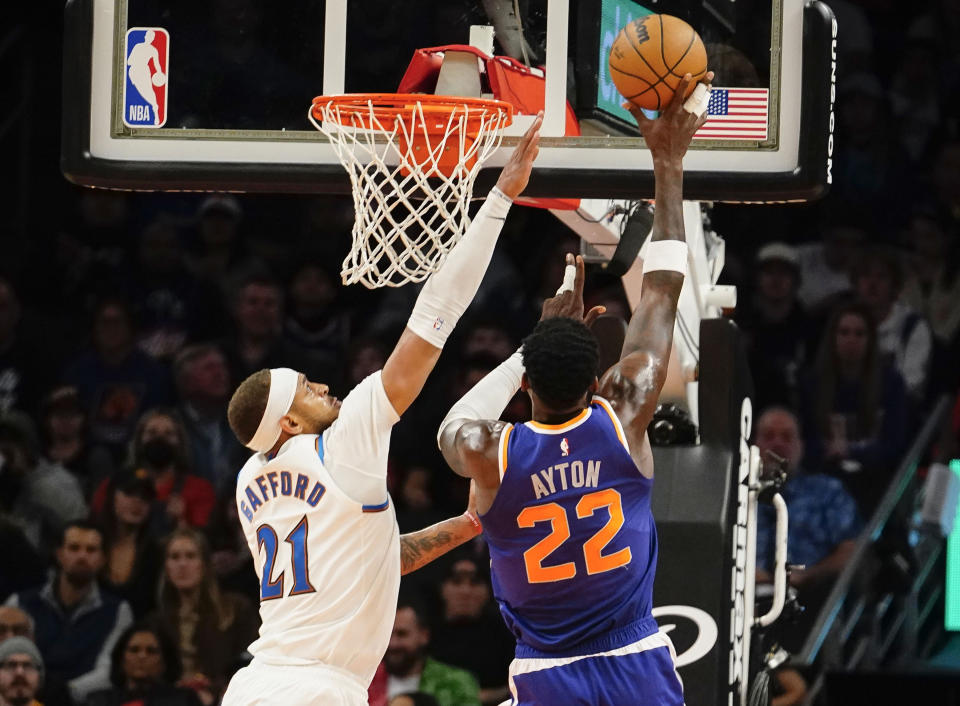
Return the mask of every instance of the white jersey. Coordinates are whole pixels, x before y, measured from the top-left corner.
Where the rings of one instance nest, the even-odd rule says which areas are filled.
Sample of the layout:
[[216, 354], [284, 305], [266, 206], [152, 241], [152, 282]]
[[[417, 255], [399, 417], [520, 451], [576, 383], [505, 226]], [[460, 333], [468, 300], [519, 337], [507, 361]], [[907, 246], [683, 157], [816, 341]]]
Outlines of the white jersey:
[[[343, 401], [338, 420], [321, 435], [300, 435], [287, 440], [273, 459], [259, 453], [249, 459], [238, 476], [236, 497], [240, 518], [261, 584], [261, 635], [249, 648], [258, 663], [277, 665], [323, 664], [352, 674], [365, 686], [370, 683], [387, 647], [394, 621], [400, 578], [399, 532], [385, 484], [390, 430], [399, 418], [386, 396], [379, 371], [362, 381]], [[353, 498], [345, 489], [353, 478], [378, 476], [377, 502], [368, 504]]]

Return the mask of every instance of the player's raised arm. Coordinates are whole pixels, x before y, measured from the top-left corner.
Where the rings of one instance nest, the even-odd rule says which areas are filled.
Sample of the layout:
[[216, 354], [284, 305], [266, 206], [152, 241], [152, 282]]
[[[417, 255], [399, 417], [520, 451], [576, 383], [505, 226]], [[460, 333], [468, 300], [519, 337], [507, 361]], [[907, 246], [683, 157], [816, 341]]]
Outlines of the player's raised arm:
[[429, 527], [400, 536], [401, 562], [401, 576], [418, 569], [468, 541], [481, 533], [482, 527], [477, 515], [475, 484], [471, 483], [467, 510], [461, 515], [437, 523]]
[[[438, 433], [438, 442], [443, 456], [452, 469], [460, 475], [473, 478], [482, 490], [498, 484], [498, 458], [499, 438], [507, 424], [497, 419], [521, 386], [524, 369], [521, 348], [482, 379], [453, 406], [441, 424]], [[544, 301], [541, 320], [557, 317], [567, 317], [582, 321], [589, 326], [606, 308], [601, 306], [594, 307], [584, 316], [583, 292], [584, 280], [584, 263], [582, 257], [567, 254], [564, 281], [555, 296]]]
[[519, 143], [502, 171], [498, 181], [461, 240], [450, 252], [440, 269], [428, 279], [419, 296], [407, 325], [383, 369], [382, 380], [387, 396], [398, 414], [402, 414], [416, 398], [439, 357], [442, 347], [462, 314], [473, 300], [485, 273], [507, 214], [513, 201], [526, 187], [539, 147], [542, 112], [536, 118]]
[[[695, 133], [706, 120], [706, 114], [699, 115], [685, 108], [683, 98], [691, 79], [688, 73], [681, 81], [672, 101], [658, 119], [650, 120], [633, 104], [625, 105], [635, 117], [653, 158], [655, 181], [655, 209], [651, 241], [647, 247], [640, 301], [632, 316], [619, 361], [602, 376], [598, 393], [610, 401], [626, 429], [634, 453], [639, 453], [646, 429], [652, 417], [666, 376], [679, 295], [682, 287], [687, 256], [682, 208], [683, 158]], [[709, 84], [714, 74], [710, 71], [703, 80]]]

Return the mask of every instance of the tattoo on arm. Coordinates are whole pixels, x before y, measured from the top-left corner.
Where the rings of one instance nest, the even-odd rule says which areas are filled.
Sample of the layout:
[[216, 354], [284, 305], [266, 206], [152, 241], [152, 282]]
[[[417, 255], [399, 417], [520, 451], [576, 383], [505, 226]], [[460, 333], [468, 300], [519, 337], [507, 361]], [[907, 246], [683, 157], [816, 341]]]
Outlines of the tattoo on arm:
[[476, 535], [476, 531], [468, 518], [461, 516], [442, 521], [432, 526], [412, 533], [401, 535], [400, 539], [401, 549], [401, 574], [404, 575], [420, 568], [467, 541]]

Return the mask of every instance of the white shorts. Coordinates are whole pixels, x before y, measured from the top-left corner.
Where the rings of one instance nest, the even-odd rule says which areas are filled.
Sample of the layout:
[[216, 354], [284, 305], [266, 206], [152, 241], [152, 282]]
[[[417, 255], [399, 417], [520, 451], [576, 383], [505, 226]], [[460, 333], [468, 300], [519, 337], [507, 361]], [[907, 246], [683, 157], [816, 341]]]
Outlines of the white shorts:
[[368, 706], [367, 689], [354, 676], [339, 669], [321, 665], [300, 666], [272, 665], [255, 662], [239, 670], [231, 680], [220, 706]]

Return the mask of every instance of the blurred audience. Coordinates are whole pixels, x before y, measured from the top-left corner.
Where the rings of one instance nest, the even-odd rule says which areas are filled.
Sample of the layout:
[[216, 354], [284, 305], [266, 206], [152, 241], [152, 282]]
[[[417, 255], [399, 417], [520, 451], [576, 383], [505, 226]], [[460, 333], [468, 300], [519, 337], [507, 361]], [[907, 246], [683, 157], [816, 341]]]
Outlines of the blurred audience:
[[22, 305], [12, 282], [0, 275], [0, 413], [15, 408], [34, 409], [43, 390], [51, 381], [44, 365], [45, 360], [44, 347], [40, 341], [29, 338], [22, 324]]
[[157, 539], [151, 530], [150, 513], [162, 510], [155, 502], [156, 494], [153, 478], [144, 468], [130, 468], [119, 473], [109, 480], [103, 509], [97, 520], [103, 531], [105, 563], [102, 573], [103, 586], [129, 603], [136, 619], [141, 619], [154, 608], [162, 560], [162, 555]]
[[222, 344], [232, 375], [232, 379], [238, 383], [260, 369], [276, 367], [289, 367], [304, 372], [312, 379], [327, 379], [324, 370], [319, 369], [306, 351], [283, 336], [284, 305], [282, 288], [277, 280], [262, 271], [254, 270], [240, 280], [232, 296], [231, 309], [234, 325], [234, 334]]
[[[173, 528], [185, 526], [204, 527], [217, 500], [211, 483], [192, 473], [189, 445], [185, 428], [176, 412], [165, 407], [147, 411], [140, 419], [130, 445], [128, 465], [136, 469], [146, 471], [153, 480], [157, 499], [163, 508], [163, 512], [153, 514], [151, 521], [155, 531], [162, 534]], [[94, 494], [92, 505], [94, 512], [101, 512], [106, 498], [107, 481], [103, 481]]]
[[37, 647], [27, 637], [12, 637], [0, 643], [0, 703], [4, 706], [43, 706], [37, 699], [43, 679], [44, 666], [42, 657]]
[[508, 670], [514, 655], [515, 640], [507, 629], [497, 608], [491, 599], [492, 592], [484, 574], [483, 565], [477, 557], [464, 552], [455, 557], [441, 583], [442, 613], [432, 629], [431, 648], [434, 654], [442, 655], [447, 663], [467, 670], [477, 677], [480, 685], [479, 699], [484, 704], [499, 704], [510, 697], [507, 681]]
[[795, 248], [784, 243], [775, 242], [763, 246], [756, 255], [756, 288], [752, 300], [737, 309], [737, 322], [744, 331], [750, 367], [754, 383], [756, 408], [761, 409], [773, 404], [797, 405], [799, 375], [809, 356], [809, 348], [815, 339], [814, 326], [797, 297], [800, 282], [799, 257]]
[[217, 581], [209, 545], [204, 536], [195, 530], [187, 528], [174, 531], [167, 540], [164, 555], [164, 567], [160, 585], [158, 609], [154, 616], [155, 623], [178, 645], [183, 665], [184, 679], [207, 705], [218, 701], [234, 671], [244, 664], [247, 646], [255, 639], [259, 626], [259, 617], [253, 605], [241, 595], [222, 591]]
[[90, 695], [83, 706], [199, 706], [202, 702], [193, 690], [177, 685], [182, 671], [175, 645], [169, 641], [161, 631], [143, 624], [137, 624], [127, 629], [119, 638], [112, 652], [110, 676], [111, 688], [98, 691]]
[[902, 289], [903, 277], [900, 262], [902, 255], [886, 249], [873, 248], [866, 250], [856, 269], [855, 284], [857, 298], [870, 312], [877, 327], [877, 349], [900, 375], [915, 406], [919, 407], [927, 392], [927, 381], [933, 346], [933, 337], [929, 326], [924, 317], [910, 306], [898, 300]]
[[817, 357], [801, 388], [801, 414], [807, 452], [811, 465], [842, 475], [865, 513], [871, 513], [906, 446], [910, 425], [906, 391], [900, 374], [879, 355], [876, 331], [869, 311], [859, 304], [847, 303], [835, 309], [823, 333]]
[[173, 360], [173, 373], [180, 402], [179, 411], [189, 439], [194, 472], [211, 483], [217, 491], [233, 486], [237, 471], [246, 460], [247, 452], [236, 440], [227, 423], [226, 409], [233, 386], [225, 357], [217, 346], [210, 344], [198, 344], [182, 349]]
[[852, 290], [851, 272], [859, 257], [867, 238], [866, 225], [856, 212], [830, 214], [826, 223], [821, 226], [821, 241], [801, 244], [797, 250], [799, 265], [799, 288], [797, 294], [801, 304], [811, 315], [818, 316], [826, 312], [843, 296]]
[[[798, 600], [807, 610], [797, 625], [787, 627], [784, 643], [788, 650], [795, 651], [800, 648], [810, 626], [816, 618], [834, 580], [852, 556], [856, 538], [863, 527], [856, 503], [838, 479], [816, 471], [816, 466], [803, 466], [804, 451], [798, 420], [792, 412], [783, 407], [773, 407], [763, 412], [757, 420], [755, 428], [755, 442], [766, 464], [770, 452], [784, 461], [788, 479], [780, 492], [786, 502], [789, 515], [787, 546], [787, 562], [804, 566], [791, 570], [789, 582], [798, 590]], [[775, 518], [772, 504], [761, 504], [758, 508], [756, 562], [758, 582], [771, 582], [773, 573]]]
[[77, 479], [61, 466], [45, 459], [40, 452], [40, 443], [35, 426], [27, 414], [16, 409], [0, 415], [0, 510], [7, 520], [18, 525], [35, 549], [42, 552], [56, 541], [65, 525], [71, 521], [86, 517], [87, 509], [82, 490]]
[[87, 413], [88, 432], [92, 441], [110, 446], [118, 458], [131, 435], [135, 423], [145, 409], [170, 402], [171, 391], [167, 369], [135, 347], [136, 335], [132, 313], [127, 303], [119, 298], [104, 298], [94, 311], [91, 347], [68, 363], [64, 375], [65, 382], [76, 387]]
[[132, 614], [129, 604], [101, 589], [97, 577], [105, 562], [102, 531], [88, 522], [73, 522], [67, 526], [56, 552], [57, 570], [45, 585], [13, 594], [7, 601], [8, 606], [18, 607], [30, 615], [34, 626], [35, 638], [49, 673], [66, 681], [74, 700], [79, 703], [91, 692], [108, 686], [110, 666], [110, 653], [119, 636], [132, 622]]
[[423, 610], [416, 602], [401, 598], [398, 604], [395, 622], [389, 645], [382, 664], [374, 678], [369, 691], [371, 704], [383, 703], [392, 699], [397, 695], [419, 691], [433, 696], [440, 706], [479, 706], [479, 686], [475, 677], [465, 670], [438, 661], [427, 655], [430, 637]]
[[112, 474], [114, 466], [113, 458], [103, 446], [91, 445], [86, 434], [86, 418], [77, 389], [71, 386], [61, 386], [53, 390], [43, 399], [40, 409], [41, 430], [43, 434], [44, 454], [46, 458], [71, 472], [81, 485], [85, 498], [89, 496], [102, 480]]

